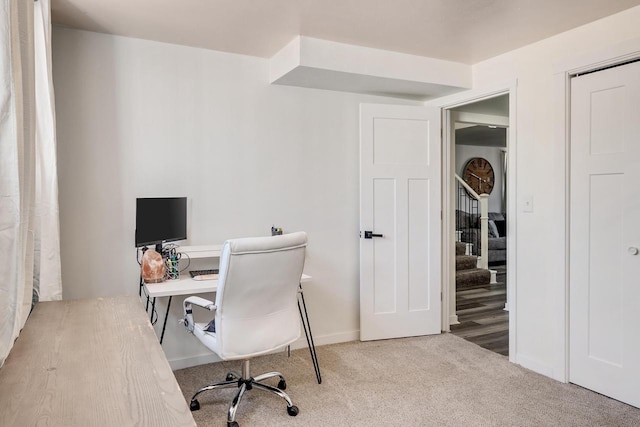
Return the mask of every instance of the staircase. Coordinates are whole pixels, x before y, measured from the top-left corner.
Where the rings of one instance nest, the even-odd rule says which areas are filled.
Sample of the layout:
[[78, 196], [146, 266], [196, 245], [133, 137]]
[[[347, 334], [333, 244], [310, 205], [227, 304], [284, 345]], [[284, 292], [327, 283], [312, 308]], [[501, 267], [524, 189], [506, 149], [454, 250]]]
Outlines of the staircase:
[[491, 274], [489, 270], [477, 268], [477, 256], [465, 255], [466, 249], [466, 244], [461, 242], [456, 242], [456, 290], [470, 289], [475, 288], [488, 286], [491, 281]]

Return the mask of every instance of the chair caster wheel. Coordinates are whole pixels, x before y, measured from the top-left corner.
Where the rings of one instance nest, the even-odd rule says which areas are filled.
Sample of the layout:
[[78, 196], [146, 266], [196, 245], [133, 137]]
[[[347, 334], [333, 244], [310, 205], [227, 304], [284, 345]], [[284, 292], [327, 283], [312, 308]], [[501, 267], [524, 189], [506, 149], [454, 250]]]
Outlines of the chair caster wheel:
[[192, 411], [196, 411], [200, 409], [200, 405], [198, 400], [196, 399], [195, 399], [190, 402], [190, 410]]
[[281, 379], [276, 387], [281, 390], [286, 390], [286, 381], [283, 379]]
[[230, 373], [228, 373], [226, 377], [226, 381], [231, 381], [235, 379], [234, 375]]
[[235, 421], [231, 421], [233, 422], [227, 422], [227, 427], [239, 427], [239, 424]]
[[299, 410], [297, 406], [294, 405], [290, 407], [287, 407], [287, 411], [288, 415], [293, 416], [297, 416], [299, 412]]

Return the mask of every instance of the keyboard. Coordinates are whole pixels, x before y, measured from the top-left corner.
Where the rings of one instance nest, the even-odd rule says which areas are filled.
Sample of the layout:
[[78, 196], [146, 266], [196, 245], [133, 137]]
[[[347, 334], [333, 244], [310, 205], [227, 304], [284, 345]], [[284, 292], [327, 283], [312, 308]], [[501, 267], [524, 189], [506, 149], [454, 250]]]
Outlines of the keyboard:
[[205, 270], [193, 270], [189, 271], [190, 276], [195, 280], [208, 280], [217, 279], [218, 277], [219, 270], [217, 269], [209, 269]]

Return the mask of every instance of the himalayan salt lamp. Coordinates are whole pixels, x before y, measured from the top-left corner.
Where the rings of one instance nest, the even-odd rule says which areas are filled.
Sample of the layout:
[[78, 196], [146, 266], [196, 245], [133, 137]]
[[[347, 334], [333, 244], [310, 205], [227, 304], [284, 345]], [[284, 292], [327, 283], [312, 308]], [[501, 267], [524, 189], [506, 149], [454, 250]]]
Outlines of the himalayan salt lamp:
[[165, 269], [164, 262], [161, 255], [156, 250], [149, 249], [144, 252], [141, 263], [141, 276], [145, 283], [158, 283], [164, 280]]

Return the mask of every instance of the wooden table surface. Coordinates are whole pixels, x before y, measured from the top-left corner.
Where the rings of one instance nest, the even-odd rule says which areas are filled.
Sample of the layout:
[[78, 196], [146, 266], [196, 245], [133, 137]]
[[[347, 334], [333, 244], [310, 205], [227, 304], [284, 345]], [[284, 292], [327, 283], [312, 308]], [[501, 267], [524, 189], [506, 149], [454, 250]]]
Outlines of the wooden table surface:
[[123, 297], [38, 303], [0, 371], [0, 426], [154, 426], [196, 426], [194, 420], [138, 297]]

